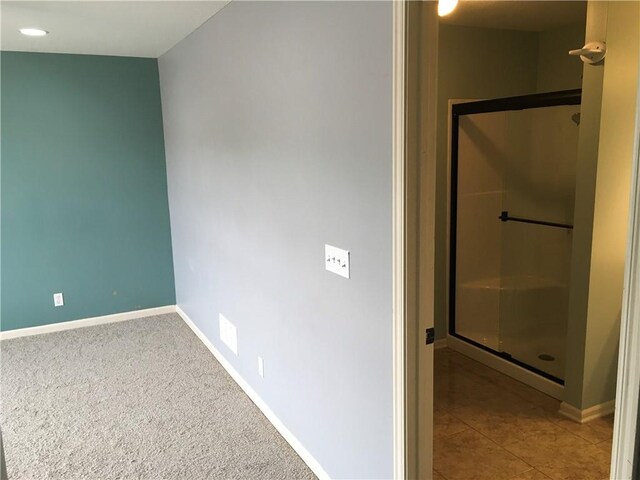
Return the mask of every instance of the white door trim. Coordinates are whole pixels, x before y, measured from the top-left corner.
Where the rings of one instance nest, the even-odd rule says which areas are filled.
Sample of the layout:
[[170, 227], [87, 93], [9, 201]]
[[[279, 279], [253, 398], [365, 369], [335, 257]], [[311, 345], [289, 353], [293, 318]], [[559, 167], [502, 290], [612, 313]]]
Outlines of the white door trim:
[[[413, 287], [411, 279], [407, 285], [406, 254], [407, 210], [406, 197], [406, 167], [407, 145], [400, 144], [406, 137], [407, 126], [406, 121], [407, 105], [402, 104], [406, 82], [412, 79], [405, 76], [407, 50], [413, 49], [413, 38], [407, 46], [406, 0], [394, 1], [394, 98], [393, 119], [394, 150], [393, 167], [394, 171], [393, 266], [393, 310], [394, 432], [394, 479], [408, 478], [409, 466], [416, 461], [412, 456], [417, 454], [407, 436], [411, 428], [409, 423], [415, 420], [412, 406], [406, 394], [407, 389], [416, 388], [406, 382], [414, 380], [411, 363], [408, 358], [407, 343], [403, 343], [405, 335], [411, 336], [419, 332], [408, 325], [406, 295]], [[622, 311], [617, 394], [611, 470], [611, 478], [622, 480], [631, 479], [634, 457], [640, 390], [640, 358], [637, 353], [640, 349], [640, 140], [640, 131], [636, 130], [632, 179], [629, 235]], [[640, 84], [637, 101], [636, 125], [640, 125]], [[418, 434], [432, 435], [432, 425]], [[406, 338], [407, 342], [411, 345], [413, 338]]]
[[392, 215], [393, 235], [392, 272], [393, 352], [393, 475], [395, 479], [406, 479], [406, 416], [405, 325], [406, 321], [405, 314], [405, 183], [405, 98], [406, 0], [393, 1], [393, 154], [392, 165], [393, 211]]
[[630, 196], [628, 243], [625, 270], [624, 288], [621, 317], [620, 344], [614, 430], [610, 478], [624, 480], [632, 478], [637, 424], [637, 418], [639, 411], [640, 379], [640, 310], [640, 166], [640, 81], [638, 87], [636, 114], [636, 129], [632, 173], [632, 182]]
[[394, 2], [394, 147], [393, 236], [394, 242], [393, 287], [394, 321], [394, 478], [430, 478], [432, 474], [433, 382], [433, 345], [425, 345], [425, 330], [434, 326], [434, 292], [435, 164], [436, 70], [437, 66], [437, 2]]

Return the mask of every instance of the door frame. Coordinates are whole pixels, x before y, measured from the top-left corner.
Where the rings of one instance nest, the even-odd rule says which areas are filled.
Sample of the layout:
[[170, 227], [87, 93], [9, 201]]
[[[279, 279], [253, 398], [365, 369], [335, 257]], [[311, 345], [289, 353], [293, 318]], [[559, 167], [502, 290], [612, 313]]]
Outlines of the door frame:
[[640, 332], [640, 79], [639, 77], [636, 99], [636, 128], [633, 152], [632, 181], [630, 193], [629, 222], [622, 307], [621, 312], [620, 345], [618, 364], [618, 373], [615, 408], [615, 419], [612, 451], [611, 478], [620, 479], [633, 479], [634, 456], [637, 445], [640, 398]]
[[406, 455], [407, 448], [406, 433], [409, 416], [406, 407], [407, 370], [405, 366], [406, 349], [404, 340], [406, 336], [405, 293], [406, 285], [404, 276], [405, 266], [405, 209], [405, 98], [406, 0], [393, 1], [393, 63], [392, 108], [393, 112], [392, 127], [392, 195], [393, 201], [392, 214], [392, 298], [393, 412], [393, 479], [406, 479]]
[[[435, 1], [413, 2], [406, 0], [393, 0], [393, 75], [392, 190], [393, 202], [392, 225], [393, 250], [392, 256], [393, 430], [393, 477], [397, 479], [432, 478], [433, 424], [433, 345], [424, 344], [424, 329], [434, 327], [434, 298], [435, 168], [435, 140], [438, 20]], [[640, 129], [636, 127], [629, 221], [628, 242], [621, 321], [617, 396], [612, 455], [611, 478], [631, 479], [636, 443], [640, 388], [640, 305]], [[640, 125], [640, 85], [639, 81], [636, 111], [636, 126]]]
[[436, 99], [437, 57], [438, 19], [436, 1], [394, 0], [393, 5], [393, 248], [393, 474], [395, 479], [414, 478], [432, 478], [433, 385], [433, 344], [426, 344], [425, 331], [434, 326], [435, 200], [436, 136]]

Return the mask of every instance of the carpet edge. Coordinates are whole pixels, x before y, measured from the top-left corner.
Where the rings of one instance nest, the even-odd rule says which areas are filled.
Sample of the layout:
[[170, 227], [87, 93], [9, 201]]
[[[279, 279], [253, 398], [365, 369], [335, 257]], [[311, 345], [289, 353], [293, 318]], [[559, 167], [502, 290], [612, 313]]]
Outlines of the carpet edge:
[[57, 332], [74, 329], [106, 324], [142, 318], [171, 313], [176, 313], [176, 305], [168, 305], [166, 306], [156, 307], [112, 314], [81, 319], [48, 324], [39, 326], [9, 330], [0, 332], [0, 340], [5, 340], [22, 337]]

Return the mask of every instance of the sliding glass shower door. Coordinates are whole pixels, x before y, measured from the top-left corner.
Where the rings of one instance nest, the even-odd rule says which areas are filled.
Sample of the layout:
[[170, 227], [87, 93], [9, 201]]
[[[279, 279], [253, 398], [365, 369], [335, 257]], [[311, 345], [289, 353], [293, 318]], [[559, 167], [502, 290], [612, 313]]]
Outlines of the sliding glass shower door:
[[580, 96], [578, 91], [467, 103], [453, 106], [452, 151], [450, 333], [479, 347], [488, 350], [560, 383], [564, 375], [572, 233]]

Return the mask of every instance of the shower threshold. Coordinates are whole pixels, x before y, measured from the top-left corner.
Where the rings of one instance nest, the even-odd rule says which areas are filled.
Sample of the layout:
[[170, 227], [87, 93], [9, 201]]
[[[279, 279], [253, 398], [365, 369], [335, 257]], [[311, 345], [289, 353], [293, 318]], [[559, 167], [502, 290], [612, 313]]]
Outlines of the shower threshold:
[[564, 386], [562, 380], [554, 378], [542, 371], [535, 371], [529, 365], [524, 366], [520, 364], [512, 358], [506, 358], [498, 353], [483, 346], [476, 346], [468, 340], [459, 337], [455, 335], [448, 334], [447, 339], [447, 347], [483, 364], [495, 370], [519, 381], [554, 398], [562, 401], [564, 398]]

